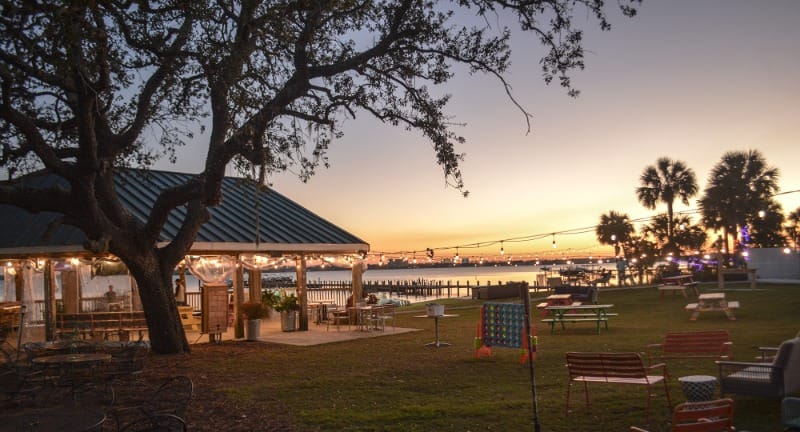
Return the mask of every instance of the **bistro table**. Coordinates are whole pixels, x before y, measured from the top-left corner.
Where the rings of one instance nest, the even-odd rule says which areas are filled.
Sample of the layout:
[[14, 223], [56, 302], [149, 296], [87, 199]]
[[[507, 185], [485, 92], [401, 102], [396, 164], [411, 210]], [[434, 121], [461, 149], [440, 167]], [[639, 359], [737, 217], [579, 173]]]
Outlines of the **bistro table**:
[[430, 315], [417, 315], [412, 317], [417, 318], [430, 318], [434, 319], [434, 324], [435, 340], [424, 345], [437, 348], [442, 347], [446, 347], [452, 345], [449, 343], [440, 341], [439, 336], [439, 318], [445, 318], [458, 317], [458, 314], [452, 314]]
[[[73, 399], [75, 395], [77, 387], [92, 379], [94, 366], [98, 364], [111, 362], [112, 354], [102, 353], [73, 353], [71, 354], [61, 354], [37, 357], [31, 361], [38, 365], [56, 368], [60, 374], [60, 378], [64, 379], [72, 389]], [[77, 373], [79, 371], [88, 371], [89, 373], [82, 376]]]
[[101, 410], [97, 410], [73, 407], [51, 407], [51, 408], [11, 410], [7, 410], [0, 415], [0, 432], [17, 432], [21, 431], [28, 432], [48, 432], [52, 431], [69, 432], [81, 432], [100, 428], [107, 417]]
[[595, 322], [597, 327], [597, 333], [600, 334], [602, 322], [605, 326], [606, 330], [608, 329], [608, 318], [617, 315], [616, 313], [608, 313], [607, 309], [613, 308], [613, 304], [574, 304], [568, 305], [549, 306], [544, 309], [553, 313], [553, 318], [544, 319], [541, 321], [550, 324], [551, 333], [554, 333], [556, 324], [560, 323], [562, 330], [565, 330], [565, 322]]
[[725, 293], [706, 293], [698, 296], [698, 302], [688, 304], [685, 309], [692, 312], [690, 319], [691, 321], [695, 321], [699, 316], [701, 312], [718, 311], [723, 311], [729, 320], [736, 320], [733, 310], [739, 308], [739, 301], [728, 301], [726, 298]]

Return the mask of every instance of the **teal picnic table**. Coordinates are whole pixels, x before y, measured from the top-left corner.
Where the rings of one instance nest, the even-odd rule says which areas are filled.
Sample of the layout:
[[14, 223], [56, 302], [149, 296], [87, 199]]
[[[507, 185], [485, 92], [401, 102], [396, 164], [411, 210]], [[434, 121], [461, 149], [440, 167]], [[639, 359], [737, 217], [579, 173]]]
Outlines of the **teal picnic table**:
[[550, 324], [551, 333], [554, 333], [556, 325], [560, 323], [562, 330], [566, 330], [565, 322], [595, 322], [597, 327], [597, 333], [600, 334], [602, 323], [608, 330], [608, 321], [609, 317], [618, 315], [615, 313], [608, 313], [607, 310], [615, 306], [612, 304], [583, 304], [577, 305], [574, 304], [570, 305], [555, 305], [544, 308], [552, 313], [551, 318], [543, 319], [541, 321]]

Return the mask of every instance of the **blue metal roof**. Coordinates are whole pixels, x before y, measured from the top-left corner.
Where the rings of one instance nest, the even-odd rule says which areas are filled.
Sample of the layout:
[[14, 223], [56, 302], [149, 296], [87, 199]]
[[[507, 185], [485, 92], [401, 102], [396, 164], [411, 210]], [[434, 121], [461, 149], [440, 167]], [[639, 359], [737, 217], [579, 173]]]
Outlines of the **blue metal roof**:
[[[368, 250], [369, 246], [362, 240], [271, 189], [262, 187], [256, 194], [256, 183], [248, 179], [225, 177], [222, 184], [222, 203], [218, 206], [210, 208], [211, 219], [201, 227], [192, 248], [193, 252], [208, 250], [221, 251], [279, 252], [283, 251], [349, 253]], [[0, 256], [25, 250], [43, 253], [65, 250], [80, 250], [87, 237], [75, 227], [63, 225], [47, 229], [61, 214], [44, 212], [36, 214], [8, 205], [0, 205]], [[121, 202], [142, 224], [161, 190], [182, 184], [191, 178], [191, 174], [135, 169], [120, 169], [115, 177], [115, 182]], [[29, 187], [47, 187], [57, 184], [69, 189], [69, 184], [53, 174], [38, 173], [19, 179]], [[168, 241], [176, 235], [186, 210], [184, 206], [172, 211], [161, 233], [161, 241]]]

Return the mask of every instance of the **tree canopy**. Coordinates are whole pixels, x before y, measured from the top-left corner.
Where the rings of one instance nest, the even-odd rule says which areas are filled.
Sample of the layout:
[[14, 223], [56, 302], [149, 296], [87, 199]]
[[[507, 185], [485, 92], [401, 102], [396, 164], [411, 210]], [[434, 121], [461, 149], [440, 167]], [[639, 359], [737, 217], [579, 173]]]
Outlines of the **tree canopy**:
[[[772, 198], [779, 189], [778, 184], [779, 172], [777, 168], [768, 166], [762, 154], [757, 149], [747, 151], [733, 151], [725, 153], [709, 174], [708, 184], [704, 191], [704, 195], [699, 202], [704, 224], [711, 229], [723, 231], [724, 249], [729, 252], [728, 238], [732, 235], [734, 240], [738, 239], [738, 230], [757, 219], [759, 211], [770, 209], [781, 211], [772, 204]], [[766, 226], [761, 223], [762, 235]]]
[[[212, 206], [220, 201], [220, 185], [227, 165], [233, 161], [242, 172], [258, 172], [262, 182], [267, 171], [296, 166], [303, 180], [328, 163], [326, 150], [339, 133], [341, 121], [366, 113], [385, 123], [420, 131], [431, 144], [447, 183], [465, 192], [457, 146], [464, 139], [453, 131], [454, 122], [447, 113], [448, 96], [432, 90], [452, 77], [454, 64], [466, 65], [471, 73], [483, 73], [498, 79], [512, 95], [505, 75], [512, 59], [509, 44], [514, 26], [546, 48], [540, 60], [544, 82], [556, 81], [576, 95], [568, 72], [584, 67], [583, 34], [572, 18], [588, 14], [603, 31], [610, 28], [602, 0], [503, 1], [475, 0], [440, 2], [413, 0], [359, 1], [268, 1], [246, 0], [80, 2], [1, 0], [0, 11], [0, 164], [10, 175], [0, 186], [0, 202], [34, 211], [53, 211], [64, 215], [62, 222], [80, 228], [90, 240], [89, 249], [121, 257], [137, 280], [151, 331], [157, 326], [173, 329], [150, 333], [155, 352], [188, 351], [169, 286], [174, 267], [184, 255]], [[177, 158], [179, 147], [194, 137], [194, 126], [202, 121], [208, 123], [204, 169], [185, 184], [161, 192], [144, 224], [129, 216], [116, 195], [112, 179], [115, 168], [124, 165], [147, 166], [159, 157]], [[43, 168], [67, 180], [70, 188], [32, 189], [12, 180], [15, 176]], [[179, 235], [166, 245], [157, 245], [158, 237], [171, 209], [187, 207]], [[638, 0], [620, 1], [622, 14], [632, 17]], [[478, 24], [465, 24], [458, 19], [466, 14], [478, 17]], [[495, 28], [491, 23], [510, 22]]]
[[667, 248], [675, 248], [673, 244], [674, 238], [674, 216], [673, 203], [678, 199], [685, 204], [689, 205], [689, 199], [697, 193], [698, 187], [694, 171], [686, 166], [684, 162], [663, 157], [657, 160], [656, 164], [646, 167], [640, 177], [641, 186], [636, 191], [639, 200], [647, 209], [654, 209], [660, 201], [667, 206], [666, 231], [666, 240]]

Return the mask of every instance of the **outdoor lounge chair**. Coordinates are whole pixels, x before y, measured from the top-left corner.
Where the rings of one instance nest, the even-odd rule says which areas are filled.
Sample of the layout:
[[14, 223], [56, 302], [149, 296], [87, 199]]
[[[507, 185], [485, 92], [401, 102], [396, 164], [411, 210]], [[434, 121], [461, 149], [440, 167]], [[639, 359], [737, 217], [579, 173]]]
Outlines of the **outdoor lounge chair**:
[[[716, 400], [699, 402], [688, 402], [680, 404], [676, 407], [673, 413], [671, 423], [671, 432], [721, 432], [736, 431], [732, 424], [734, 409], [733, 400], [729, 399], [720, 399]], [[648, 432], [644, 429], [632, 426], [629, 431], [636, 432]]]
[[800, 432], [800, 398], [796, 397], [787, 397], [783, 399], [781, 409], [783, 426], [787, 432]]
[[749, 396], [774, 397], [782, 397], [788, 394], [800, 392], [800, 337], [782, 342], [772, 363], [750, 362], [716, 361], [719, 367], [719, 377], [721, 385], [721, 395], [731, 394]]

